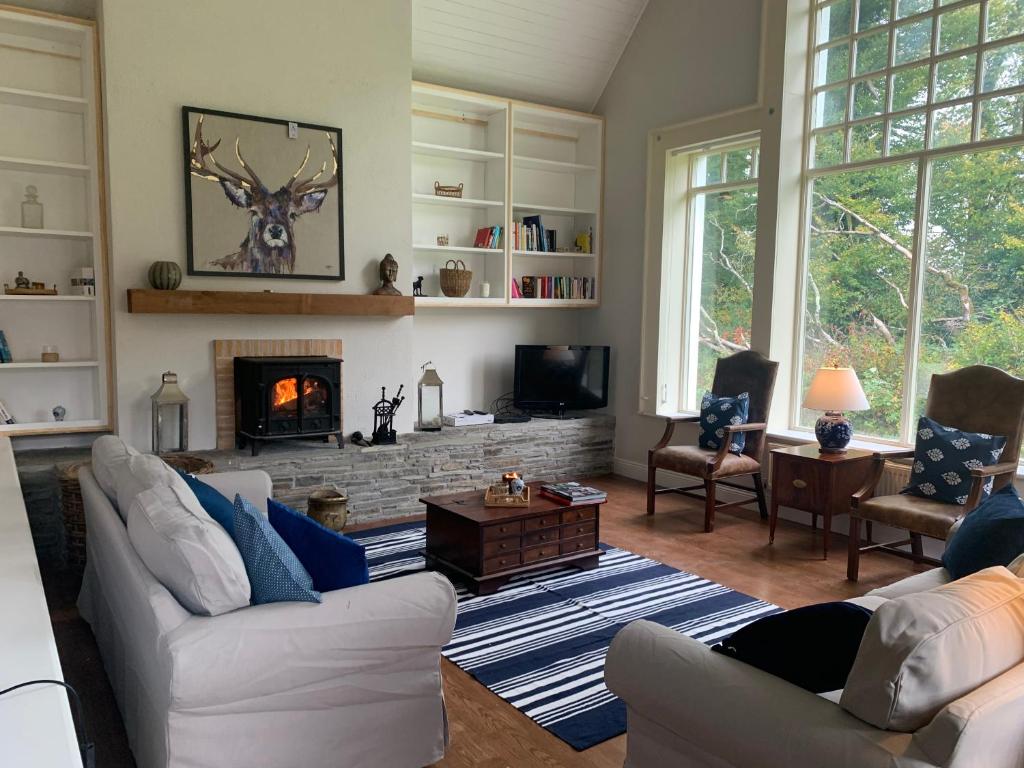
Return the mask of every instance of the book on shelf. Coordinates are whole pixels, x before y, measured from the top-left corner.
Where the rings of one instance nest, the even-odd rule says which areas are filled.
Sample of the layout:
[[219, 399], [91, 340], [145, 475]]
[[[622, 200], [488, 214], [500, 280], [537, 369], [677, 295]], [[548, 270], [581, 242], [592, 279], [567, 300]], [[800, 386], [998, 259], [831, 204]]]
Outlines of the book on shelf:
[[17, 422], [4, 403], [0, 400], [0, 424], [14, 424]]
[[4, 331], [0, 330], [0, 363], [8, 363], [13, 362], [13, 360], [7, 340]]
[[577, 504], [604, 502], [607, 498], [607, 493], [594, 487], [584, 486], [577, 482], [565, 482], [561, 483], [549, 483], [541, 486], [541, 493], [552, 498]]
[[523, 296], [518, 280], [513, 277], [511, 284], [511, 298], [522, 298]]
[[541, 215], [523, 216], [523, 223], [532, 234], [532, 248], [528, 247], [527, 250], [535, 250], [545, 252], [551, 250], [548, 246], [547, 242], [546, 231], [543, 226]]
[[523, 298], [562, 299], [593, 300], [596, 296], [596, 278], [584, 277], [541, 275], [532, 276], [528, 275], [521, 276]]
[[499, 225], [488, 227], [483, 227], [478, 229], [474, 240], [474, 248], [495, 249], [500, 247], [502, 227]]
[[522, 289], [522, 297], [528, 299], [537, 298], [537, 286], [536, 277], [524, 275], [521, 279]]

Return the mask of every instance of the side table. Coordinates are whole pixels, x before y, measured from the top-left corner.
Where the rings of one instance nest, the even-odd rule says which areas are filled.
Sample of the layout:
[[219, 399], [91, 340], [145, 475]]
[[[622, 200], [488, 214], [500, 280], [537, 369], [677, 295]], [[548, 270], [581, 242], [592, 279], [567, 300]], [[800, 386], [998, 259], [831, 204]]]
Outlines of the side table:
[[808, 512], [812, 515], [812, 529], [816, 529], [818, 514], [823, 516], [824, 560], [828, 557], [833, 514], [848, 514], [851, 496], [865, 483], [872, 465], [873, 452], [859, 449], [850, 449], [842, 453], [822, 453], [816, 443], [771, 449], [772, 471], [771, 476], [770, 531], [769, 543], [773, 544], [780, 505]]

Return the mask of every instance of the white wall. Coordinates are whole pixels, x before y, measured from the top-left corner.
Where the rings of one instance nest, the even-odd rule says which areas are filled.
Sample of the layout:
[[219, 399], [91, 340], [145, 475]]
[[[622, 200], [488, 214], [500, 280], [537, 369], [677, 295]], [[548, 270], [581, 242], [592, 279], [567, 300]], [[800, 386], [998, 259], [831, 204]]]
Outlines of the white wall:
[[650, 130], [750, 105], [757, 101], [761, 18], [761, 0], [696, 0], [684, 3], [671, 0], [650, 1], [595, 110], [606, 117], [605, 251], [602, 307], [582, 320], [583, 343], [610, 344], [613, 348], [612, 394], [616, 419], [616, 471], [627, 471], [630, 462], [646, 463], [646, 450], [660, 438], [664, 423], [638, 414], [646, 177], [646, 141]]
[[397, 426], [404, 432], [412, 428], [415, 406], [414, 385], [421, 362], [432, 358], [445, 382], [449, 407], [483, 407], [510, 386], [513, 344], [576, 341], [578, 322], [574, 312], [524, 310], [423, 312], [410, 319], [132, 315], [127, 313], [125, 289], [145, 286], [148, 265], [159, 258], [185, 263], [185, 249], [180, 108], [183, 104], [332, 125], [343, 128], [347, 281], [341, 283], [186, 277], [182, 288], [366, 293], [376, 285], [377, 263], [386, 251], [394, 253], [400, 264], [399, 286], [404, 292], [411, 281], [410, 138], [411, 0], [305, 0], [290, 13], [278, 0], [103, 0], [100, 12], [104, 50], [119, 432], [138, 447], [150, 444], [148, 396], [157, 388], [161, 371], [174, 369], [192, 401], [191, 448], [211, 448], [215, 443], [212, 340], [218, 338], [294, 338], [339, 337], [344, 340], [345, 428], [366, 430], [372, 422], [370, 408], [384, 383], [392, 390], [403, 382], [410, 397]]

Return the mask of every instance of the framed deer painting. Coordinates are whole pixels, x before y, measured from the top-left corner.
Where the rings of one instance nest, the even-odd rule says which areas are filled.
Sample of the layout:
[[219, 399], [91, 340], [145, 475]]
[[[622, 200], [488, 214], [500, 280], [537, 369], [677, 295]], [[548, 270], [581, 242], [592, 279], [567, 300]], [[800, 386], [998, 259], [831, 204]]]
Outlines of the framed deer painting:
[[185, 163], [186, 224], [189, 275], [344, 280], [344, 268], [341, 129], [185, 106], [182, 110]]

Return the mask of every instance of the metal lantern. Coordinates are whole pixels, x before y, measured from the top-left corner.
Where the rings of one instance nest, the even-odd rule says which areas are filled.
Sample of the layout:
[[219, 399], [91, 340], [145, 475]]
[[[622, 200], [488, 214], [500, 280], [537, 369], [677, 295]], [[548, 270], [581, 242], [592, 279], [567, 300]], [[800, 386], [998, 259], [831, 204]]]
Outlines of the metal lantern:
[[178, 378], [176, 373], [168, 371], [162, 374], [162, 382], [160, 388], [151, 396], [152, 406], [152, 449], [155, 454], [161, 453], [163, 442], [162, 438], [168, 413], [177, 413], [178, 437], [177, 446], [167, 449], [171, 452], [179, 452], [188, 450], [188, 407], [189, 399], [178, 385]]
[[443, 382], [433, 367], [431, 366], [433, 362], [429, 361], [422, 366], [423, 374], [418, 384], [418, 428], [422, 431], [440, 431], [442, 427], [443, 409]]

